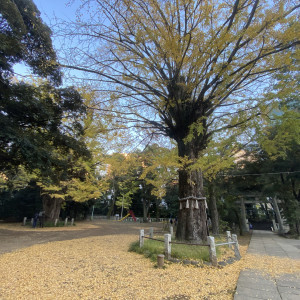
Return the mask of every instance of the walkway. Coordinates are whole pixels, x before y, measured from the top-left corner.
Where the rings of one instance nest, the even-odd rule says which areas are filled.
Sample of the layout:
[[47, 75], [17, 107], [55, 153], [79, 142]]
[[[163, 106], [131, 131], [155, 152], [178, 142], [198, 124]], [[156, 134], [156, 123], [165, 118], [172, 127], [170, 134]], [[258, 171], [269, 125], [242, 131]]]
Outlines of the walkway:
[[[267, 277], [257, 270], [242, 270], [239, 276], [236, 293], [235, 292], [234, 300], [255, 300], [260, 299], [277, 300], [300, 300], [300, 269], [298, 274], [284, 274], [275, 279], [270, 277]], [[253, 254], [265, 255], [290, 258], [300, 260], [300, 240], [287, 239], [279, 236], [270, 231], [262, 231], [254, 230], [253, 233], [248, 250], [248, 253]]]

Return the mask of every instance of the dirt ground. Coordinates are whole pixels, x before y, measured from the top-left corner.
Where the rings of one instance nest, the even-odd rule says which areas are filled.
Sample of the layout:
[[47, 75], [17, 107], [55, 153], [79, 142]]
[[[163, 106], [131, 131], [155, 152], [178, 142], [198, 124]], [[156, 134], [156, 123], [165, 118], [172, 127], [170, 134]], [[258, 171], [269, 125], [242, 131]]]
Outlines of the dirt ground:
[[42, 244], [50, 242], [62, 241], [108, 235], [130, 235], [134, 234], [138, 237], [139, 229], [153, 227], [157, 229], [162, 229], [162, 223], [153, 223], [143, 224], [131, 222], [122, 223], [117, 221], [110, 221], [101, 219], [103, 220], [85, 221], [76, 223], [76, 226], [59, 227], [31, 228], [27, 226], [23, 226], [18, 223], [0, 223], [0, 254], [1, 254], [28, 247], [37, 244]]

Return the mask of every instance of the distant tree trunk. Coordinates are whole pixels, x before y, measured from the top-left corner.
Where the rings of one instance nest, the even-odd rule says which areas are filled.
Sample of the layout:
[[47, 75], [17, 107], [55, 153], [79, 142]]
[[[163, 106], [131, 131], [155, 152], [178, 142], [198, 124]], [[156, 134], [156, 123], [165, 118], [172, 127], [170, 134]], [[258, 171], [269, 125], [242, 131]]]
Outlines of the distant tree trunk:
[[208, 204], [211, 215], [212, 229], [212, 234], [219, 234], [219, 217], [217, 208], [217, 204], [215, 192], [215, 187], [214, 183], [210, 182], [209, 182], [208, 186], [209, 200]]
[[[179, 170], [179, 202], [180, 207], [178, 217], [178, 224], [176, 234], [177, 239], [197, 242], [206, 241], [207, 239], [207, 218], [206, 209], [203, 186], [203, 178], [202, 171], [198, 169], [189, 168], [193, 165], [189, 165]], [[187, 157], [192, 161], [196, 159], [199, 151], [189, 144], [185, 144], [182, 140], [178, 144], [178, 152], [180, 157]]]
[[159, 206], [161, 202], [161, 200], [157, 199], [156, 200], [156, 221], [159, 222], [160, 215], [160, 211]]
[[300, 236], [300, 222], [297, 220], [295, 223], [296, 231], [297, 235]]
[[52, 198], [48, 195], [43, 195], [42, 199], [43, 201], [43, 209], [45, 212], [45, 219], [48, 220], [53, 220], [58, 219], [60, 214], [61, 206], [63, 202], [63, 199], [53, 198]]
[[238, 211], [236, 211], [238, 210], [234, 208], [233, 210], [235, 214], [238, 221], [239, 227], [239, 231], [241, 236], [242, 236], [244, 235], [243, 226], [241, 219], [241, 217]]
[[114, 199], [111, 199], [110, 204], [107, 215], [107, 219], [111, 219], [109, 218], [111, 217], [113, 213], [114, 207], [115, 202]]
[[144, 198], [142, 199], [143, 207], [143, 222], [146, 223], [148, 222], [148, 217], [149, 205], [146, 199]]

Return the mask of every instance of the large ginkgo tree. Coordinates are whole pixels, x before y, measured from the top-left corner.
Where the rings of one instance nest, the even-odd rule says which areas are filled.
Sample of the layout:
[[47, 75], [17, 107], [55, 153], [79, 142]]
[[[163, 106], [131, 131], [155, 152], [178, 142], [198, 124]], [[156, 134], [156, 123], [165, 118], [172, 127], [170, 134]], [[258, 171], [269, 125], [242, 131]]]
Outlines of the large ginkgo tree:
[[83, 71], [85, 80], [93, 80], [99, 95], [98, 109], [113, 119], [121, 128], [132, 127], [142, 129], [151, 137], [156, 134], [163, 134], [176, 142], [181, 163], [179, 171], [179, 202], [180, 209], [177, 233], [177, 238], [193, 241], [206, 240], [207, 232], [205, 202], [202, 171], [197, 163], [210, 141], [223, 135], [236, 134], [244, 130], [258, 117], [262, 117], [270, 108], [271, 101], [262, 95], [271, 85], [272, 74], [284, 68], [292, 68], [289, 50], [299, 45], [299, 23], [297, 19], [298, 6], [295, 1], [226, 0], [108, 0], [94, 1], [82, 1], [76, 23], [68, 24], [64, 32], [65, 38], [71, 38], [71, 55], [63, 65], [76, 70], [76, 77]]

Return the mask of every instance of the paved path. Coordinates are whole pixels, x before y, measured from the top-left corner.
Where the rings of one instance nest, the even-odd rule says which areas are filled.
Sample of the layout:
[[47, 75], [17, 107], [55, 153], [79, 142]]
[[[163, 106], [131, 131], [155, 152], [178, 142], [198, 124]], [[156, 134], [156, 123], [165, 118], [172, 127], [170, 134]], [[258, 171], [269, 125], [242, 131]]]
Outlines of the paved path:
[[[237, 289], [233, 300], [256, 300], [260, 299], [277, 300], [300, 300], [300, 269], [298, 274], [284, 274], [275, 279], [262, 274], [259, 270], [243, 270], [240, 274], [237, 285]], [[287, 239], [279, 236], [270, 231], [262, 231], [254, 230], [252, 236], [248, 250], [248, 253], [290, 258], [300, 260], [300, 240]]]

